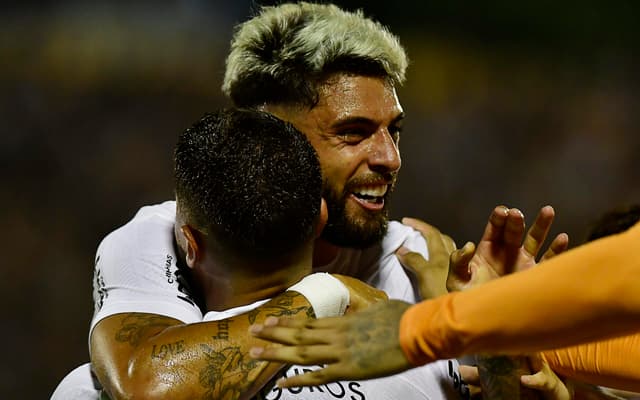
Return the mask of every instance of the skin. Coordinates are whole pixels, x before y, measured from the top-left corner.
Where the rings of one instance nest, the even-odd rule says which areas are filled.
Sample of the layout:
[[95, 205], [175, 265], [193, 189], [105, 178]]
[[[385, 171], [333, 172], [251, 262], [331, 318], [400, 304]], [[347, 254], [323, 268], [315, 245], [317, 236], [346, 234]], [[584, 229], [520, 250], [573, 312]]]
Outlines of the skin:
[[[225, 325], [225, 340], [220, 339], [221, 335], [210, 335], [219, 327], [216, 323], [186, 324], [159, 315], [134, 313], [114, 315], [103, 320], [94, 328], [91, 340], [92, 358], [98, 377], [113, 398], [192, 398], [196, 396], [218, 398], [245, 398], [265, 384], [281, 365], [277, 364], [258, 363], [242, 377], [247, 384], [240, 385], [230, 376], [215, 384], [208, 384], [200, 378], [202, 371], [223, 371], [230, 357], [215, 357], [221, 349], [234, 348], [239, 359], [246, 360], [250, 348], [262, 342], [246, 335], [248, 323], [265, 321], [267, 317], [281, 315], [283, 304], [293, 318], [307, 319], [309, 308], [303, 299], [290, 305], [280, 295], [273, 298], [279, 308], [259, 309], [254, 319], [236, 318]], [[373, 203], [361, 200], [354, 193], [368, 184], [388, 191], [392, 188], [401, 163], [398, 144], [404, 114], [393, 86], [381, 78], [336, 74], [321, 85], [319, 103], [313, 109], [268, 105], [264, 109], [291, 123], [306, 134], [318, 154], [323, 172], [326, 188], [344, 199], [344, 214], [350, 225], [364, 232], [377, 231], [386, 220], [384, 199]], [[274, 286], [282, 290], [290, 282], [274, 281], [262, 288], [250, 287], [250, 291], [241, 292], [235, 289], [244, 285], [231, 285], [235, 290], [227, 291], [229, 281], [250, 283], [249, 278], [221, 276], [221, 270], [203, 269], [199, 274], [203, 293], [210, 294], [206, 300], [216, 309], [250, 302], [253, 294], [260, 293], [262, 298], [275, 294]], [[313, 266], [327, 265], [336, 255], [339, 247], [322, 238], [314, 241]], [[193, 252], [199, 245], [196, 233], [192, 233], [193, 240], [188, 240], [189, 230], [176, 237], [185, 250], [187, 264], [196, 265]], [[132, 320], [141, 322], [134, 324], [137, 340], [135, 344], [120, 341], [124, 327]], [[167, 350], [173, 342], [180, 353], [161, 353], [166, 357], [160, 360], [151, 356], [164, 345]], [[351, 287], [352, 299], [367, 299], [369, 289]], [[418, 274], [427, 273], [429, 268], [417, 268]], [[440, 286], [427, 289], [433, 292], [441, 290]]]
[[446, 282], [449, 271], [449, 260], [450, 256], [456, 249], [455, 242], [447, 235], [442, 233], [435, 227], [416, 219], [410, 218], [403, 218], [402, 223], [412, 227], [421, 233], [427, 243], [429, 251], [429, 259], [425, 260], [420, 254], [411, 252], [406, 247], [401, 247], [396, 251], [396, 255], [404, 267], [413, 273], [415, 279], [418, 284], [422, 299], [430, 299], [447, 293]]
[[174, 319], [153, 314], [133, 313], [118, 314], [104, 319], [94, 329], [91, 340], [91, 359], [96, 374], [111, 399], [148, 399], [171, 398], [178, 399], [201, 398], [249, 398], [278, 371], [279, 366], [254, 361], [248, 358], [241, 349], [257, 343], [246, 335], [238, 335], [233, 333], [247, 328], [252, 322], [263, 320], [270, 315], [288, 315], [294, 317], [307, 318], [314, 314], [305, 297], [294, 292], [288, 292], [275, 298], [252, 314], [245, 314], [226, 321], [207, 322], [188, 325]]
[[[367, 311], [340, 318], [330, 318], [314, 321], [291, 320], [286, 318], [269, 318], [262, 324], [254, 324], [249, 332], [254, 336], [289, 346], [275, 348], [255, 347], [251, 353], [252, 357], [265, 360], [303, 364], [325, 363], [330, 365], [322, 369], [282, 380], [277, 383], [283, 387], [316, 385], [340, 379], [359, 379], [389, 375], [412, 367], [400, 347], [397, 335], [401, 316], [409, 305], [403, 302], [391, 301], [376, 305]], [[524, 243], [514, 238], [524, 236], [524, 225], [522, 213], [517, 210], [511, 210], [499, 205], [492, 213], [475, 255], [469, 257], [464, 248], [457, 254], [457, 264], [453, 263], [453, 273], [462, 270], [471, 272], [457, 279], [456, 283], [462, 286], [481, 283], [498, 274], [490, 266], [503, 264], [507, 261], [515, 262], [514, 270], [526, 269], [535, 264], [535, 259], [546, 236], [553, 218], [553, 210], [545, 207], [538, 216], [533, 226], [527, 233]], [[553, 241], [544, 258], [567, 248], [566, 235], [559, 235]], [[385, 358], [385, 363], [361, 363], [361, 359], [376, 359]], [[401, 261], [409, 260], [408, 253], [398, 255]], [[412, 255], [412, 263], [427, 261]]]
[[[124, 313], [108, 317], [96, 324], [91, 337], [91, 360], [97, 376], [111, 399], [162, 398], [183, 399], [202, 398], [241, 399], [250, 398], [285, 365], [276, 363], [258, 362], [248, 357], [248, 350], [258, 342], [246, 334], [249, 325], [275, 315], [303, 318], [313, 317], [313, 310], [302, 294], [283, 291], [311, 272], [312, 240], [285, 266], [273, 273], [256, 279], [253, 267], [242, 266], [242, 260], [219, 249], [213, 235], [204, 235], [187, 223], [178, 211], [176, 233], [185, 263], [192, 271], [203, 292], [207, 310], [222, 310], [272, 297], [271, 301], [251, 312], [221, 321], [185, 324], [177, 320], [159, 315], [140, 313]], [[350, 277], [336, 275], [350, 290], [351, 298], [350, 309], [356, 310], [368, 307], [372, 303], [387, 298], [384, 293]], [[319, 234], [328, 215], [323, 201], [318, 228]]]
[[[250, 398], [282, 365], [254, 361], [248, 358], [249, 349], [260, 342], [246, 333], [249, 325], [275, 315], [287, 315], [297, 318], [308, 318], [311, 309], [303, 296], [292, 299], [283, 293], [257, 310], [255, 315], [238, 317], [224, 323], [225, 335], [211, 334], [218, 331], [220, 322], [188, 324], [159, 315], [139, 313], [125, 313], [104, 318], [94, 329], [90, 340], [92, 364], [107, 393], [114, 399], [157, 398], [189, 399], [194, 397], [215, 398]], [[339, 75], [322, 86], [320, 103], [310, 111], [287, 107], [274, 107], [268, 110], [293, 124], [307, 135], [318, 153], [327, 185], [337, 193], [348, 192], [347, 186], [357, 182], [392, 187], [400, 164], [398, 138], [403, 112], [393, 87], [378, 78]], [[194, 270], [206, 299], [208, 309], [222, 309], [275, 295], [309, 272], [272, 276], [270, 281], [261, 280], [261, 287], [255, 287], [256, 281], [250, 277], [228, 276], [213, 264], [202, 266], [202, 262], [212, 262], [211, 249], [207, 249], [196, 230], [184, 229], [185, 221], [177, 221], [176, 239], [184, 251], [185, 262]], [[384, 214], [381, 207], [365, 203], [347, 193], [345, 208], [349, 220], [360, 227], [376, 226]], [[351, 292], [353, 310], [385, 297], [379, 291], [353, 280], [346, 282]], [[337, 253], [337, 247], [319, 238], [313, 254], [314, 264], [328, 264]], [[227, 371], [226, 366], [231, 359], [242, 360], [226, 379], [223, 372], [214, 381], [199, 378], [210, 371]], [[236, 376], [243, 376], [243, 385], [235, 380]], [[235, 349], [227, 356], [223, 349]], [[135, 337], [133, 341], [122, 337]], [[244, 372], [236, 374], [238, 368]]]
[[[97, 376], [112, 399], [148, 399], [165, 398], [180, 399], [203, 398], [248, 399], [258, 392], [284, 364], [257, 362], [247, 355], [251, 347], [263, 342], [245, 334], [252, 323], [263, 321], [269, 316], [285, 316], [304, 319], [314, 317], [312, 308], [305, 297], [295, 292], [286, 292], [276, 296], [264, 305], [251, 312], [225, 320], [190, 324], [159, 315], [142, 313], [122, 313], [105, 318], [94, 328], [91, 339], [91, 360]], [[349, 288], [351, 300], [349, 308], [351, 312], [367, 308], [373, 303], [387, 299], [384, 293], [350, 277], [334, 275]]]
[[[404, 114], [394, 87], [381, 78], [338, 74], [330, 78], [321, 86], [319, 103], [312, 109], [303, 109], [293, 106], [266, 106], [265, 110], [291, 123], [306, 135], [318, 154], [323, 173], [326, 189], [345, 197], [344, 207], [347, 220], [354, 226], [365, 231], [376, 230], [386, 218], [384, 201], [375, 205], [362, 201], [353, 192], [367, 184], [391, 190], [395, 182], [395, 177], [401, 165], [398, 143]], [[337, 255], [337, 247], [321, 237], [315, 244], [314, 265], [327, 265]], [[333, 223], [331, 211], [328, 224]]]

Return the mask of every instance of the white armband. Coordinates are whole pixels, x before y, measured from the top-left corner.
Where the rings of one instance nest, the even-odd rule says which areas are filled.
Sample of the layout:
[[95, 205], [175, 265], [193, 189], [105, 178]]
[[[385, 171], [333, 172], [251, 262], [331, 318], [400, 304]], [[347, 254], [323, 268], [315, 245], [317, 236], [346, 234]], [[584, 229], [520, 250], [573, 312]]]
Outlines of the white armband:
[[350, 301], [350, 297], [349, 290], [341, 281], [327, 273], [315, 273], [307, 276], [286, 290], [289, 291], [295, 291], [301, 294], [306, 298], [313, 308], [316, 318], [339, 316], [343, 315]]

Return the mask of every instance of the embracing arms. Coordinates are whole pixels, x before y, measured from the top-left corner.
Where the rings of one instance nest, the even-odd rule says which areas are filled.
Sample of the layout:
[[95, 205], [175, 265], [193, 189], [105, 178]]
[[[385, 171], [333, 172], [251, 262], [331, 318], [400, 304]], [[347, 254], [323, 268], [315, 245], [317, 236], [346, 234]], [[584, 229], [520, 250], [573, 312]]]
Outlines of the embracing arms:
[[254, 361], [245, 355], [248, 349], [259, 342], [245, 333], [252, 323], [262, 321], [268, 316], [283, 315], [308, 318], [314, 313], [305, 297], [296, 292], [285, 292], [253, 311], [226, 320], [186, 324], [172, 318], [154, 314], [136, 313], [115, 314], [100, 321], [91, 334], [91, 361], [99, 380], [112, 399], [148, 399], [161, 398], [186, 399], [207, 397], [220, 398], [242, 398], [241, 394], [245, 393], [247, 398], [266, 383], [283, 365]]
[[[317, 299], [313, 300], [313, 307], [294, 285], [291, 291], [284, 292], [259, 307], [232, 317], [215, 321], [185, 324], [175, 319], [155, 314], [137, 313], [122, 313], [107, 317], [96, 325], [91, 336], [91, 360], [98, 378], [112, 399], [161, 398], [181, 399], [204, 398], [246, 399], [251, 397], [269, 381], [285, 364], [255, 361], [248, 356], [250, 348], [263, 342], [248, 335], [247, 330], [252, 323], [258, 323], [269, 317], [285, 316], [295, 319], [307, 319], [315, 316], [314, 307], [319, 307], [326, 315], [328, 307]], [[333, 274], [348, 290], [349, 310], [354, 311], [363, 309], [376, 302], [386, 299], [386, 294], [353, 278]], [[336, 296], [332, 292], [321, 295], [332, 303]], [[326, 286], [322, 286], [323, 292], [330, 289]]]
[[[322, 370], [288, 379], [284, 384], [288, 386], [330, 381], [335, 377], [385, 375], [439, 359], [483, 352], [515, 354], [535, 351], [637, 332], [640, 324], [640, 242], [640, 224], [627, 232], [580, 247], [521, 273], [506, 277], [466, 291], [453, 293], [412, 306], [398, 302], [378, 304], [368, 311], [346, 317], [312, 321], [267, 320], [265, 325], [252, 328], [257, 336], [292, 345], [278, 349], [254, 349], [253, 354], [262, 359], [312, 362], [316, 358], [331, 365]], [[554, 358], [546, 353], [553, 368], [569, 376], [575, 375], [594, 383], [635, 390], [639, 389], [640, 375], [630, 367], [640, 362], [640, 347], [622, 338], [608, 343], [609, 348], [600, 356], [612, 362], [605, 364], [582, 352], [579, 359], [564, 350], [559, 350]], [[394, 360], [394, 364], [378, 364], [372, 369], [358, 361], [357, 353], [364, 353], [374, 351]], [[398, 328], [399, 338], [378, 333], [375, 322], [378, 315], [393, 329]], [[490, 271], [476, 265], [470, 269], [470, 279]], [[367, 342], [359, 340], [364, 330], [370, 335]], [[596, 370], [604, 366], [612, 370], [608, 373]], [[626, 358], [610, 357], [625, 351]], [[602, 342], [594, 345], [606, 350]], [[332, 336], [331, 343], [321, 340]], [[570, 365], [578, 359], [583, 363]]]

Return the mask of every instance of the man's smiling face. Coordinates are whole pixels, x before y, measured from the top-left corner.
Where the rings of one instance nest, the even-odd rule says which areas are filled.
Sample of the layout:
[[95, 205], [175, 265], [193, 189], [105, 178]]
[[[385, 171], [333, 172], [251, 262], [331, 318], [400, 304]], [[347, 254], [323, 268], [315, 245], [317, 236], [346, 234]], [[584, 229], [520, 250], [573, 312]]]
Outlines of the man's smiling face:
[[289, 121], [306, 135], [318, 154], [322, 168], [324, 184], [324, 196], [329, 208], [329, 220], [322, 234], [322, 238], [335, 245], [346, 247], [367, 247], [382, 239], [386, 231], [388, 219], [387, 200], [393, 188], [401, 162], [398, 147], [399, 135], [404, 114], [393, 86], [382, 78], [343, 74], [336, 74], [319, 87], [319, 103], [310, 110], [296, 110], [276, 108], [269, 110], [281, 118]]

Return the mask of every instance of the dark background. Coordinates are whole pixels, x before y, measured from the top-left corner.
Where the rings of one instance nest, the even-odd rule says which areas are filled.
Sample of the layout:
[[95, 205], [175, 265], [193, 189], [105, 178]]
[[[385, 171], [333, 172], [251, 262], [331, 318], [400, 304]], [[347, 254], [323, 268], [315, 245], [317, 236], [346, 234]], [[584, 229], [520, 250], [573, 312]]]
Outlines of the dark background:
[[[247, 1], [81, 1], [3, 2], [0, 21], [0, 188], [3, 255], [0, 283], [4, 311], [0, 389], [3, 398], [46, 399], [66, 372], [87, 360], [87, 331], [92, 312], [91, 281], [94, 252], [101, 237], [130, 218], [140, 206], [172, 198], [172, 148], [177, 134], [206, 112], [227, 104], [219, 92], [232, 25], [246, 19], [256, 5]], [[640, 201], [640, 169], [635, 165], [640, 155], [638, 57], [640, 3], [632, 1], [557, 2], [553, 1], [423, 2], [397, 0], [340, 2], [346, 9], [365, 8], [365, 13], [387, 24], [400, 37], [412, 61], [406, 85], [398, 91], [408, 116], [401, 142], [403, 166], [392, 208], [393, 217], [416, 216], [432, 223], [453, 236], [459, 244], [479, 238], [492, 206], [503, 203], [523, 209], [530, 222], [541, 205], [554, 204], [558, 215], [554, 232], [567, 231], [576, 245], [582, 241], [588, 225], [601, 212], [621, 204]]]

